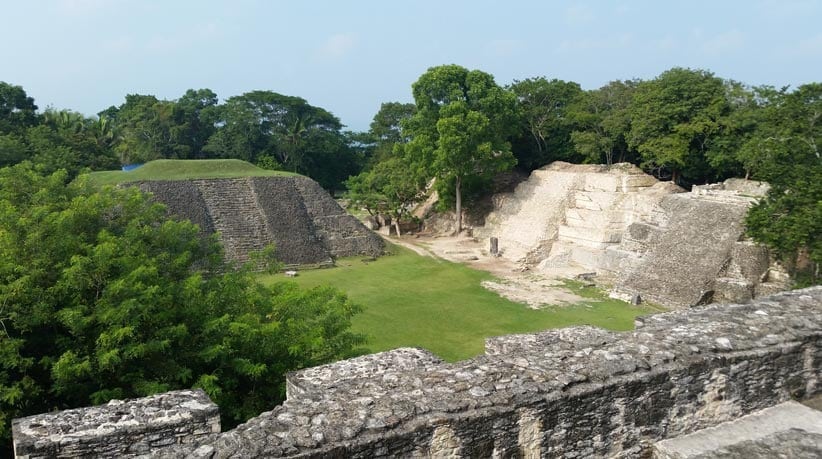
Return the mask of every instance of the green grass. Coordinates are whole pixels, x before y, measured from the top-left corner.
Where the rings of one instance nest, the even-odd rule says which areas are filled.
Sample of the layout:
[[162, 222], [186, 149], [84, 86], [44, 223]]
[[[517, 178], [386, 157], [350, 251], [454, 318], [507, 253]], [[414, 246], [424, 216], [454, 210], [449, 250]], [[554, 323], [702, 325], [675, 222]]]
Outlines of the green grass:
[[89, 181], [97, 186], [110, 185], [138, 181], [157, 181], [180, 180], [200, 178], [224, 178], [270, 176], [292, 176], [297, 174], [287, 172], [262, 169], [247, 162], [233, 159], [197, 160], [164, 160], [150, 161], [139, 168], [129, 172], [119, 171], [105, 171], [93, 172], [89, 174]]
[[[587, 324], [614, 330], [628, 330], [633, 328], [633, 318], [656, 311], [652, 308], [632, 306], [623, 302], [606, 298], [600, 291], [575, 284], [569, 286], [586, 298], [584, 303], [571, 306], [547, 307], [538, 311], [505, 299], [481, 287], [481, 281], [493, 278], [490, 274], [446, 261], [420, 256], [405, 248], [391, 247], [394, 254], [366, 263], [357, 258], [337, 260], [338, 267], [300, 272], [295, 281], [306, 287], [329, 284], [346, 292], [352, 300], [364, 306], [364, 312], [355, 317], [352, 329], [369, 335], [368, 350], [376, 352], [407, 346], [426, 348], [449, 362], [480, 355], [484, 350], [484, 338], [507, 334], [532, 332], [567, 326]], [[282, 274], [261, 276], [261, 282], [268, 283], [285, 279]]]

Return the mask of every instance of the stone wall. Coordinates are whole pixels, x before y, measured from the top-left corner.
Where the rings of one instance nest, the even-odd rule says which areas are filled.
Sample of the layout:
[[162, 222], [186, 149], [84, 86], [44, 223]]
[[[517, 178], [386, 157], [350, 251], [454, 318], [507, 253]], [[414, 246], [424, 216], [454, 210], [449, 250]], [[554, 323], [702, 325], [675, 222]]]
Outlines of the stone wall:
[[[793, 398], [803, 399], [820, 392], [822, 372], [822, 286], [778, 294], [746, 304], [714, 305], [639, 318], [635, 331], [616, 333], [585, 326], [487, 339], [485, 355], [452, 364], [444, 363], [422, 350], [403, 349], [341, 362], [289, 375], [289, 399], [283, 404], [227, 432], [196, 438], [193, 442], [152, 450], [153, 457], [363, 457], [581, 457], [604, 456], [643, 457], [654, 441], [690, 433]], [[61, 438], [44, 435], [39, 440], [43, 449]]]
[[192, 442], [204, 435], [220, 432], [219, 409], [202, 390], [186, 390], [166, 393], [144, 398], [124, 401], [114, 400], [105, 405], [94, 407], [69, 410], [13, 420], [14, 452], [16, 458], [77, 457], [131, 457], [149, 453], [169, 445]]
[[600, 282], [613, 287], [612, 296], [627, 300], [639, 297], [671, 307], [685, 307], [717, 301], [738, 302], [785, 289], [789, 283], [785, 273], [772, 264], [767, 250], [744, 239], [744, 218], [750, 205], [767, 192], [767, 185], [757, 182], [735, 179], [723, 183], [696, 187], [690, 194], [669, 182], [659, 182], [631, 164], [617, 164], [610, 167], [595, 165], [578, 165], [556, 162], [536, 171], [512, 193], [497, 196], [495, 210], [487, 217], [485, 227], [474, 229], [479, 237], [498, 237], [502, 256], [540, 270], [554, 272], [568, 268], [596, 273]]
[[199, 225], [205, 233], [219, 232], [228, 260], [243, 263], [249, 260], [249, 253], [260, 250], [273, 243], [277, 246], [277, 258], [287, 264], [305, 265], [331, 262], [331, 258], [365, 254], [374, 256], [382, 253], [383, 240], [345, 212], [317, 183], [306, 177], [255, 177], [247, 178], [141, 182], [137, 185], [143, 190], [153, 193], [155, 198], [167, 205], [170, 213], [186, 218]]

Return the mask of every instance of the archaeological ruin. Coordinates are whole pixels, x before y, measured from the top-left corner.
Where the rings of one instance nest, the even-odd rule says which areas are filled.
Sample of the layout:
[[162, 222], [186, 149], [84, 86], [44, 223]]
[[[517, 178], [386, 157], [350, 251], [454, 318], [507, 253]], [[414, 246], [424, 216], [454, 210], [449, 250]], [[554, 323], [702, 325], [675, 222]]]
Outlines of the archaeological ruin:
[[786, 289], [790, 281], [783, 269], [769, 258], [767, 249], [744, 239], [744, 218], [749, 207], [767, 192], [767, 184], [731, 178], [722, 184], [697, 186], [689, 193], [669, 182], [660, 182], [632, 164], [598, 165], [578, 165], [556, 162], [535, 171], [511, 193], [494, 196], [494, 210], [486, 218], [484, 227], [475, 228], [474, 235], [483, 238], [497, 237], [501, 256], [543, 270], [571, 266], [596, 273], [601, 283], [612, 287], [611, 295], [628, 301], [637, 297], [670, 307], [681, 308], [714, 302], [740, 302]]
[[275, 177], [200, 179], [173, 181], [149, 181], [136, 183], [141, 189], [152, 193], [156, 199], [166, 205], [170, 213], [190, 220], [198, 225], [206, 233], [218, 232], [228, 260], [240, 263], [248, 262], [250, 253], [264, 249], [269, 244], [275, 244], [277, 260], [289, 265], [306, 265], [329, 264], [333, 258], [360, 255], [376, 256], [382, 252], [384, 244], [380, 237], [367, 229], [355, 218], [347, 213], [319, 184], [307, 177]]
[[[13, 423], [15, 458], [99, 456], [180, 458], [275, 457], [529, 457], [673, 457], [662, 443], [791, 400], [803, 400], [822, 393], [822, 286], [778, 293], [790, 284], [786, 273], [769, 256], [768, 251], [744, 238], [744, 217], [749, 207], [767, 191], [767, 184], [740, 180], [696, 187], [689, 193], [668, 182], [659, 182], [633, 165], [596, 166], [555, 163], [535, 171], [511, 193], [494, 196], [494, 209], [473, 233], [477, 238], [496, 239], [501, 256], [540, 272], [568, 266], [591, 273], [619, 299], [660, 303], [675, 310], [638, 319], [632, 332], [612, 332], [590, 327], [574, 327], [531, 334], [487, 338], [484, 355], [449, 364], [423, 349], [405, 348], [360, 357], [288, 374], [286, 402], [229, 431], [220, 430], [218, 408], [200, 390], [188, 390], [17, 419]], [[341, 209], [315, 182], [299, 176], [139, 183], [176, 214], [192, 220], [207, 233], [219, 232], [229, 259], [244, 263], [250, 252], [275, 242], [279, 258], [289, 264], [320, 264], [339, 256], [381, 253], [382, 240]], [[771, 432], [768, 446], [784, 441], [798, 442], [822, 434], [794, 430]]]
[[[16, 458], [63, 457], [98, 455], [109, 457], [215, 458], [298, 457], [302, 458], [355, 457], [649, 457], [656, 442], [688, 434], [788, 400], [809, 398], [822, 390], [822, 286], [757, 299], [745, 304], [716, 304], [650, 316], [638, 320], [634, 331], [617, 333], [588, 327], [574, 327], [533, 334], [488, 338], [484, 355], [449, 365], [421, 349], [402, 349], [361, 357], [289, 374], [287, 402], [229, 431], [219, 432], [217, 409], [201, 391], [184, 391], [17, 419], [12, 423]], [[792, 429], [774, 434], [777, 442], [819, 434]]]

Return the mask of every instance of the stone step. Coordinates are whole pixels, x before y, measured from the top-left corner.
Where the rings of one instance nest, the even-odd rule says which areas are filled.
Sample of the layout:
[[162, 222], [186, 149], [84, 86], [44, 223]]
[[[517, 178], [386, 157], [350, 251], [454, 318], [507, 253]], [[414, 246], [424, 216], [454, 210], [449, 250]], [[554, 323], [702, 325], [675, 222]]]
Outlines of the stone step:
[[793, 401], [789, 401], [710, 428], [703, 429], [687, 435], [658, 442], [653, 446], [653, 457], [657, 459], [671, 459], [735, 457], [750, 459], [778, 457], [822, 457], [815, 454], [822, 454], [822, 412], [813, 409]]
[[598, 191], [577, 191], [574, 195], [571, 203], [573, 207], [596, 211], [609, 210], [615, 208], [617, 203], [625, 198], [625, 195], [621, 193]]
[[617, 244], [621, 241], [622, 231], [613, 229], [579, 228], [563, 225], [558, 228], [558, 240], [578, 244], [586, 247], [598, 249], [603, 249], [611, 245]]
[[625, 212], [619, 211], [601, 211], [579, 208], [570, 208], [566, 211], [565, 218], [567, 226], [578, 227], [596, 228], [607, 227], [621, 228], [626, 226], [626, 218]]

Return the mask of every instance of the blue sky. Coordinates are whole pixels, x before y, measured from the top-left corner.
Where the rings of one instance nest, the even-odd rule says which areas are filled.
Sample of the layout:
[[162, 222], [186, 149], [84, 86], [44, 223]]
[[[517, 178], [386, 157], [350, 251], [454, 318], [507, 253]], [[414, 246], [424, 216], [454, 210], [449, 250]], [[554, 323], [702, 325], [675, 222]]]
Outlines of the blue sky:
[[176, 99], [189, 88], [210, 88], [223, 99], [259, 88], [301, 97], [336, 114], [351, 130], [365, 130], [382, 101], [411, 101], [410, 85], [430, 66], [454, 63], [492, 73], [500, 85], [539, 75], [579, 82], [585, 89], [594, 89], [614, 79], [651, 78], [674, 66], [708, 69], [720, 76], [755, 85], [793, 86], [822, 79], [822, 0], [604, 1], [496, 1], [488, 0], [392, 1], [136, 0], [20, 0], [3, 2], [0, 35], [0, 80], [22, 86], [40, 107], [69, 108], [89, 115], [122, 102], [127, 93], [153, 94], [164, 99]]

